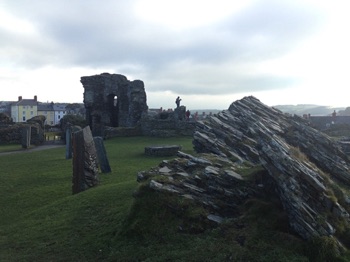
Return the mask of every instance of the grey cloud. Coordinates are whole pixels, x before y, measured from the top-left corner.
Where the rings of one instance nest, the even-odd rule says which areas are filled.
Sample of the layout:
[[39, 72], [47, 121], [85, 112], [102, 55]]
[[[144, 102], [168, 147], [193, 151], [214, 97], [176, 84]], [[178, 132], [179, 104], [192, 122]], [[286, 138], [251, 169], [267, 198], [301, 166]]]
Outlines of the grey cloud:
[[194, 70], [189, 70], [190, 72], [181, 73], [183, 69], [178, 68], [177, 72], [173, 74], [167, 72], [162, 75], [162, 77], [157, 78], [157, 76], [149, 77], [149, 83], [146, 82], [147, 89], [153, 91], [176, 91], [178, 93], [191, 95], [193, 94], [220, 95], [224, 94], [243, 93], [247, 92], [268, 90], [272, 89], [285, 88], [298, 84], [300, 80], [292, 77], [273, 77], [264, 75], [248, 74], [241, 74], [238, 72], [221, 73], [213, 69], [212, 71], [200, 70], [201, 72]]
[[[222, 22], [181, 32], [168, 30], [161, 25], [152, 25], [138, 19], [132, 12], [133, 1], [29, 1], [19, 0], [13, 2], [13, 11], [34, 22], [38, 26], [42, 42], [29, 43], [28, 50], [23, 49], [23, 45], [15, 43], [22, 58], [16, 58], [29, 66], [51, 64], [62, 66], [103, 67], [124, 68], [131, 74], [138, 74], [150, 82], [149, 89], [155, 91], [164, 89], [188, 94], [200, 92], [204, 94], [219, 94], [267, 89], [281, 88], [295, 84], [296, 80], [286, 77], [273, 77], [235, 72], [243, 64], [259, 62], [278, 57], [290, 51], [300, 42], [318, 29], [320, 13], [311, 9], [304, 9], [290, 1], [257, 1], [254, 5]], [[26, 10], [29, 4], [32, 11]], [[182, 61], [189, 61], [183, 66]], [[214, 85], [219, 81], [221, 85]]]

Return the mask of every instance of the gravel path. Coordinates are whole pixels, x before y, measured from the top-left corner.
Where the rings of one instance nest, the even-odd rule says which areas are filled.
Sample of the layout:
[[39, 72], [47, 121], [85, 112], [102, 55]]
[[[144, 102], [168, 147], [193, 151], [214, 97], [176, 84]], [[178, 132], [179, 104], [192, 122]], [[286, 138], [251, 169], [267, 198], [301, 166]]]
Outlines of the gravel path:
[[66, 146], [63, 144], [45, 144], [47, 145], [42, 145], [32, 148], [26, 149], [22, 149], [13, 151], [5, 152], [0, 153], [0, 156], [4, 155], [8, 155], [20, 153], [28, 153], [32, 152], [45, 150], [50, 149], [62, 147]]

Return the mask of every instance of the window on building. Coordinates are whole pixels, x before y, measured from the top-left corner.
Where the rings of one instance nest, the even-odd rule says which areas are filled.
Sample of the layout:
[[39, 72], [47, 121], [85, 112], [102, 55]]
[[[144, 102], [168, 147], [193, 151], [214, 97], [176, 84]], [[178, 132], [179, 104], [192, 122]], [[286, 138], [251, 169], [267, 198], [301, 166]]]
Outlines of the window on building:
[[62, 118], [60, 117], [62, 116], [58, 115], [58, 119]]
[[26, 121], [26, 119], [24, 115], [22, 119], [24, 120], [22, 121]]
[[67, 111], [63, 111], [63, 114], [67, 113], [65, 112]]
[[29, 107], [32, 109], [33, 109], [33, 106]]
[[34, 112], [32, 111], [29, 113], [32, 115], [34, 115]]

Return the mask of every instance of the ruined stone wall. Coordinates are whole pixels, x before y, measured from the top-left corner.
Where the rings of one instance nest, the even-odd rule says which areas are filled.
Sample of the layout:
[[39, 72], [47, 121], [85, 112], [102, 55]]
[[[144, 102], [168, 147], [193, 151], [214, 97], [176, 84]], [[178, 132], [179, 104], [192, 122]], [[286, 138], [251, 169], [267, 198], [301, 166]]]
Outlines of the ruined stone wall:
[[334, 117], [330, 116], [310, 116], [309, 120], [312, 126], [320, 130], [323, 130], [329, 128], [329, 126], [334, 125], [340, 125], [345, 124], [350, 125], [350, 116], [338, 116]]
[[192, 136], [194, 132], [195, 128], [195, 122], [177, 121], [172, 120], [174, 119], [161, 119], [147, 118], [143, 118], [141, 126], [142, 130], [142, 134], [146, 136], [167, 137], [180, 136], [184, 135], [185, 136]]
[[192, 136], [194, 132], [195, 128], [195, 122], [190, 121], [186, 120], [185, 111], [186, 113], [186, 106], [181, 106], [170, 112], [160, 112], [159, 114], [153, 115], [149, 114], [145, 114], [142, 118], [141, 122], [141, 126], [142, 134], [146, 136], [166, 137], [181, 136]]
[[99, 75], [81, 77], [81, 82], [84, 88], [84, 103], [86, 110], [86, 119], [92, 130], [93, 136], [103, 136], [105, 127], [133, 127], [138, 124], [142, 115], [148, 110], [146, 94], [144, 87], [144, 83], [141, 80], [129, 81], [124, 75], [104, 73]]
[[139, 125], [135, 127], [106, 127], [104, 131], [105, 137], [106, 139], [116, 137], [126, 137], [137, 136], [141, 136], [143, 135], [141, 129]]

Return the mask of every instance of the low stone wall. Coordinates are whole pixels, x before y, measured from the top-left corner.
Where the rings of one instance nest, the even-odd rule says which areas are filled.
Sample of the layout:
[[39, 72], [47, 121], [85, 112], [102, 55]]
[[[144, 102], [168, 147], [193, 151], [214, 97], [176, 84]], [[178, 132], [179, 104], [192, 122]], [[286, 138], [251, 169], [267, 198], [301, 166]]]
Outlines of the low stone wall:
[[135, 127], [105, 127], [104, 134], [104, 138], [121, 137], [140, 136], [142, 135], [141, 127], [139, 126]]
[[151, 146], [145, 147], [145, 154], [151, 156], [175, 156], [181, 148], [181, 146], [177, 145], [155, 145]]
[[195, 122], [187, 121], [174, 121], [174, 119], [153, 119], [147, 118], [142, 120], [141, 124], [142, 134], [146, 136], [167, 137], [180, 136], [178, 135], [185, 136], [192, 136], [194, 132], [195, 128]]

